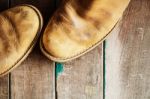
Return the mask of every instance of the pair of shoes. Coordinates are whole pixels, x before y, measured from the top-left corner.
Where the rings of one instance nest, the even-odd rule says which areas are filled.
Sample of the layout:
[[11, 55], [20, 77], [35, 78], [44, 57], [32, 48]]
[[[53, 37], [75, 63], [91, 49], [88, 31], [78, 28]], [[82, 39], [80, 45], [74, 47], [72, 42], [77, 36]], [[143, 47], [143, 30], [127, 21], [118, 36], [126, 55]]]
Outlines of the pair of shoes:
[[[44, 54], [46, 56], [50, 59], [57, 62], [65, 62], [77, 58], [91, 50], [101, 43], [110, 32], [116, 24], [122, 15], [124, 11], [128, 5], [130, 0], [81, 0], [62, 0], [60, 6], [54, 14], [50, 20], [40, 40], [40, 46], [41, 50]], [[0, 76], [6, 74], [19, 65], [28, 55], [32, 50], [37, 41], [43, 25], [43, 20], [42, 16], [37, 8], [31, 5], [20, 5], [3, 12], [0, 15]]]

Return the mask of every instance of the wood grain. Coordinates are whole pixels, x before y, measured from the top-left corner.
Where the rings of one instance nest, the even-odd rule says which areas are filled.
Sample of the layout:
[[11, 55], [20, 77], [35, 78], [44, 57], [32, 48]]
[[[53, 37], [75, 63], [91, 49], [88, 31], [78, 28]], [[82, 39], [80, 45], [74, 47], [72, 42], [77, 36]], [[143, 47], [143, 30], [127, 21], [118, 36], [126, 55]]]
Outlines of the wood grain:
[[[0, 78], [0, 99], [8, 99], [9, 97], [9, 75], [7, 75], [5, 76]], [[9, 0], [0, 0], [0, 12], [6, 10], [9, 6]]]
[[103, 97], [103, 72], [102, 49], [102, 45], [99, 46], [99, 47], [82, 57], [75, 60], [74, 61], [63, 64], [64, 65], [63, 70], [59, 70], [59, 74], [57, 78], [57, 88], [56, 86], [57, 92], [57, 99], [102, 99]]
[[[25, 61], [16, 69], [11, 73], [11, 98], [14, 99], [55, 99], [55, 67], [54, 62], [51, 61], [46, 58], [41, 52], [39, 48], [39, 43], [37, 43], [36, 47], [31, 53]], [[54, 10], [54, 6], [55, 6], [54, 0], [11, 0], [11, 7], [14, 6], [21, 4], [31, 4], [35, 6], [41, 11], [44, 18], [45, 27], [46, 25], [46, 24], [52, 14]], [[44, 28], [43, 29], [44, 31]]]
[[150, 65], [149, 67], [150, 61], [150, 45], [149, 47], [150, 41], [150, 19], [149, 21], [150, 15], [150, 1], [148, 0], [132, 0], [128, 8], [124, 14], [124, 16], [121, 21], [116, 27], [113, 31], [113, 32], [110, 36], [106, 41], [106, 61], [105, 59], [106, 67], [106, 99], [150, 99]]

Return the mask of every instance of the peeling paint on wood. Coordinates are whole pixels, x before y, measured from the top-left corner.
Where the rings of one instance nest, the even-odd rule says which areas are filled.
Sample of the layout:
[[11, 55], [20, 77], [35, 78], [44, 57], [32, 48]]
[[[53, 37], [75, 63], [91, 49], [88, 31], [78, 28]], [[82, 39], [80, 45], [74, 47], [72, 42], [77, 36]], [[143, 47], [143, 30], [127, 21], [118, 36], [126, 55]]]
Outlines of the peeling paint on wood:
[[103, 68], [102, 51], [102, 45], [101, 45], [89, 53], [75, 60], [70, 62], [64, 63], [64, 69], [63, 73], [61, 73], [57, 79], [57, 88], [56, 86], [57, 91], [57, 95], [58, 95], [57, 99], [103, 99]]
[[64, 71], [63, 64], [61, 63], [56, 63], [56, 77], [57, 79], [59, 75]]

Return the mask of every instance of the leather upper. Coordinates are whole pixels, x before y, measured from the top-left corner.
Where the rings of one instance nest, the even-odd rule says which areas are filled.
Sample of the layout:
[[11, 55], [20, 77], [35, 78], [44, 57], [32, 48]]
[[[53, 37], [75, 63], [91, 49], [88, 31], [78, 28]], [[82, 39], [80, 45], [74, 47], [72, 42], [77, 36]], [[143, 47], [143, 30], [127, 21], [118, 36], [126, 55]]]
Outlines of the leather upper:
[[9, 70], [19, 62], [26, 54], [33, 44], [35, 38], [39, 30], [40, 26], [40, 22], [39, 17], [37, 13], [32, 7], [26, 5], [22, 6], [18, 6], [10, 9], [1, 13], [0, 14], [0, 74], [2, 74], [8, 71]]
[[46, 52], [53, 57], [60, 59], [65, 59], [73, 57], [82, 53], [98, 43], [99, 42], [109, 33], [116, 24], [121, 17], [124, 11], [128, 5], [130, 0], [63, 0], [63, 2], [60, 6], [60, 8], [59, 8], [51, 19], [44, 33], [42, 40], [43, 45]]

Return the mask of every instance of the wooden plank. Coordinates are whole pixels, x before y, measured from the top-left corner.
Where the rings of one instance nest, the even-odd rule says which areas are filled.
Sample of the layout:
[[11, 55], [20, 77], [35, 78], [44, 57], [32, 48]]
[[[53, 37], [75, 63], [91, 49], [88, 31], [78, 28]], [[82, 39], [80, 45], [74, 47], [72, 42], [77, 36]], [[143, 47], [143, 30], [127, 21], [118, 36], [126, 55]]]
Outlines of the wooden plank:
[[[102, 52], [103, 46], [101, 45], [95, 49], [94, 50], [79, 58], [70, 62], [68, 62], [64, 64], [56, 63], [56, 85], [57, 99], [103, 99], [103, 50]], [[57, 2], [56, 6], [57, 5], [58, 7], [61, 1], [62, 0], [56, 0]]]
[[8, 91], [9, 88], [9, 84], [8, 86], [9, 82], [9, 78], [7, 74], [6, 76], [0, 78], [0, 99], [8, 99], [9, 95], [9, 89]]
[[[14, 99], [55, 99], [55, 68], [54, 63], [47, 59], [41, 52], [39, 48], [39, 43], [37, 43], [36, 47], [24, 62], [16, 69], [11, 73], [11, 98]], [[44, 18], [44, 22], [47, 23], [51, 15], [54, 10], [54, 0], [11, 0], [11, 6], [15, 6], [21, 4], [31, 4], [37, 7], [42, 13]], [[46, 24], [45, 25], [46, 27]]]
[[[57, 99], [103, 99], [103, 51], [102, 53], [103, 46], [101, 45], [89, 53], [77, 59], [70, 62], [68, 62], [64, 64], [56, 63], [56, 85]], [[56, 0], [56, 4], [58, 7], [61, 1], [62, 0]]]
[[34, 51], [19, 67], [11, 73], [11, 98], [14, 99], [55, 99], [55, 72], [54, 74], [55, 69], [53, 63], [43, 56], [42, 56], [40, 52]]
[[[9, 75], [7, 75], [5, 76], [0, 78], [0, 99], [8, 99], [9, 97]], [[0, 0], [0, 12], [6, 10], [9, 6], [9, 0]]]
[[106, 44], [106, 61], [105, 59], [106, 67], [106, 98], [104, 99], [150, 99], [150, 47], [150, 19], [149, 21], [150, 15], [150, 4], [149, 0], [132, 0], [128, 8], [125, 13], [123, 18], [116, 28], [114, 30], [110, 37], [107, 39]]
[[56, 67], [57, 85], [57, 99], [103, 99], [103, 68], [102, 51], [102, 45], [99, 46], [99, 47], [87, 54], [82, 57], [75, 60], [71, 62], [66, 63], [62, 65], [57, 63]]

